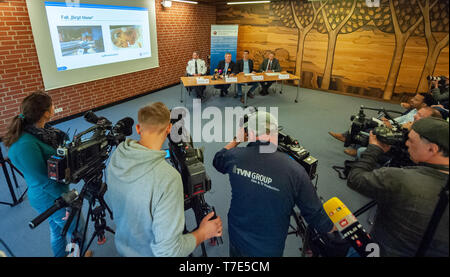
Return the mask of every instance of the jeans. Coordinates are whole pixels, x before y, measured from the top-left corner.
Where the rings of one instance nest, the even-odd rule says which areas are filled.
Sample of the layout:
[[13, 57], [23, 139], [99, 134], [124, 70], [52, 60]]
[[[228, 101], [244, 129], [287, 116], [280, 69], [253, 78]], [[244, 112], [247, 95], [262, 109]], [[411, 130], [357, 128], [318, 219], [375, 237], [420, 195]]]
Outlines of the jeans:
[[[66, 250], [67, 242], [66, 237], [61, 236], [61, 233], [65, 225], [66, 221], [67, 220], [63, 219], [66, 215], [66, 209], [60, 209], [51, 216], [48, 219], [50, 227], [50, 235], [51, 247], [55, 257], [64, 257], [69, 253]], [[76, 222], [78, 217], [75, 217], [72, 222], [67, 232], [67, 236], [71, 237], [75, 229]], [[79, 225], [77, 231], [84, 231], [85, 221], [83, 216], [80, 216]]]
[[[245, 83], [250, 86], [251, 86], [251, 87], [248, 92], [248, 94], [250, 94], [258, 87], [258, 83], [254, 82], [250, 83]], [[237, 96], [242, 96], [242, 86], [245, 84], [237, 84]]]

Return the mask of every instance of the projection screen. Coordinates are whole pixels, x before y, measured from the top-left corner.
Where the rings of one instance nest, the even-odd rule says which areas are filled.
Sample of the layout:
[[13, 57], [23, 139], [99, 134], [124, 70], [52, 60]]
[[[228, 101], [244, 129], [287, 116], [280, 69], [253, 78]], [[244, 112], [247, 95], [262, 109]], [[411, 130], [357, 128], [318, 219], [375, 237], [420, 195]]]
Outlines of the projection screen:
[[38, 0], [27, 0], [27, 4], [35, 43], [45, 88], [47, 90], [53, 89], [143, 70], [158, 67], [159, 63], [158, 58], [155, 7], [155, 0], [96, 0], [68, 1], [54, 0], [50, 1]]

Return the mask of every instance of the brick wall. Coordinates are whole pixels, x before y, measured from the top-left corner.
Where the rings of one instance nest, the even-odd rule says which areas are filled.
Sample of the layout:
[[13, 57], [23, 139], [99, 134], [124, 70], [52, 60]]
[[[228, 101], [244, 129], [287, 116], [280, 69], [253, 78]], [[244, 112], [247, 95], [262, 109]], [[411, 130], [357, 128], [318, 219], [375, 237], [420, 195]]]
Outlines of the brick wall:
[[[161, 67], [71, 86], [63, 88], [47, 91], [52, 98], [56, 108], [63, 107], [63, 112], [56, 114], [53, 120], [91, 109], [179, 82], [179, 77], [184, 74], [186, 65], [194, 50], [199, 50], [203, 59], [210, 54], [210, 25], [216, 23], [216, 6], [203, 4], [195, 5], [174, 2], [170, 9], [165, 9], [156, 1], [156, 15], [159, 63]], [[11, 118], [19, 113], [19, 106], [23, 98], [34, 91], [44, 88], [25, 0], [8, 0], [0, 3], [0, 135], [4, 134]]]

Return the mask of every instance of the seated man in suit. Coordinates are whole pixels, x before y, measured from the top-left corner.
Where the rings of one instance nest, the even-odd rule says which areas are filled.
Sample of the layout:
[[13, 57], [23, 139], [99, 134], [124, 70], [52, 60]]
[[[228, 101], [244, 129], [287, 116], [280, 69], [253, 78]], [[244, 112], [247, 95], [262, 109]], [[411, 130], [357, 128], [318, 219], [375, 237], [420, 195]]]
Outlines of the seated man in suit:
[[[192, 59], [188, 61], [188, 63], [186, 69], [187, 76], [201, 76], [206, 74], [207, 68], [204, 60], [200, 59], [199, 57], [199, 53], [200, 52], [197, 51], [193, 52]], [[204, 94], [205, 86], [195, 86], [191, 88], [196, 92], [197, 99], [198, 98], [204, 99]]]
[[[268, 58], [264, 59], [260, 67], [260, 72], [279, 72], [282, 70], [278, 60], [274, 58], [275, 54], [271, 51]], [[261, 82], [261, 84], [262, 90], [260, 94], [263, 95], [267, 95], [269, 87], [275, 82], [273, 81], [269, 81], [271, 82]]]
[[[256, 73], [253, 69], [253, 60], [252, 60], [248, 58], [249, 54], [249, 50], [244, 50], [243, 56], [242, 60], [237, 61], [237, 67], [240, 74], [240, 72], [247, 73]], [[251, 87], [248, 92], [248, 96], [251, 98], [255, 98], [254, 97], [253, 91], [258, 87], [258, 83], [256, 82], [249, 82], [251, 83], [247, 83], [247, 85], [251, 85]], [[240, 97], [241, 102], [244, 103], [244, 100], [242, 96], [242, 85], [244, 84], [237, 84], [237, 91], [236, 98]]]
[[[217, 67], [218, 70], [221, 71], [224, 77], [228, 75], [232, 76], [238, 72], [236, 64], [232, 61], [232, 57], [231, 53], [226, 53], [225, 56], [225, 60], [220, 61]], [[222, 90], [220, 96], [223, 97], [227, 94], [228, 94], [228, 88], [230, 87], [230, 83], [225, 85], [214, 85], [214, 88]]]

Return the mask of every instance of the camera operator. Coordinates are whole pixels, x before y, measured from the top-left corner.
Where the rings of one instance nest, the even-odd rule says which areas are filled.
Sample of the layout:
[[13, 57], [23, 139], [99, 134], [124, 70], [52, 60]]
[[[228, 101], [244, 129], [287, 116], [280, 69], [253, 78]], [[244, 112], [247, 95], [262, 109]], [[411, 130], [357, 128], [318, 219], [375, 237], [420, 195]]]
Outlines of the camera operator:
[[[269, 113], [259, 111], [249, 115], [249, 121], [254, 120], [259, 123], [248, 127], [248, 138], [251, 142], [245, 147], [237, 147], [240, 143], [235, 139], [214, 155], [213, 166], [222, 174], [229, 174], [232, 191], [232, 196], [228, 219], [231, 257], [282, 257], [291, 216], [294, 205], [298, 206], [303, 216], [310, 226], [323, 233], [333, 230], [333, 224], [326, 214], [309, 178], [304, 168], [286, 154], [278, 151], [271, 153], [260, 153], [260, 147], [276, 146], [278, 141], [278, 125], [275, 118]], [[242, 128], [239, 141], [246, 141]]]
[[[449, 158], [448, 154], [449, 148], [449, 123], [441, 119], [427, 117], [414, 123], [408, 137], [406, 145], [411, 158], [418, 165], [404, 168], [385, 168], [375, 169], [378, 157], [389, 150], [390, 146], [380, 143], [375, 136], [371, 134], [368, 148], [362, 155], [360, 160], [353, 164], [348, 179], [348, 186], [360, 193], [377, 201], [378, 205], [378, 210], [375, 223], [372, 232], [374, 239], [380, 246], [382, 256], [413, 256], [418, 249], [421, 240], [424, 234], [437, 202], [439, 193], [445, 184], [448, 174]], [[448, 212], [443, 217], [435, 236], [427, 253], [431, 256], [449, 256]]]
[[[406, 111], [403, 115], [393, 119], [399, 124], [403, 125], [414, 121], [414, 117], [418, 110], [423, 107], [428, 107], [437, 103], [430, 94], [426, 93], [417, 93], [414, 97], [409, 100], [409, 105], [410, 109]], [[346, 138], [349, 134], [348, 132], [341, 133], [327, 132], [336, 139], [345, 142]], [[343, 149], [345, 154], [355, 157], [357, 154], [357, 149], [352, 148]], [[382, 120], [387, 127], [392, 127], [392, 122], [383, 117]], [[368, 132], [371, 130], [364, 130]]]
[[[12, 163], [23, 173], [28, 189], [28, 196], [31, 206], [40, 214], [49, 208], [54, 205], [56, 199], [69, 191], [69, 185], [57, 182], [48, 178], [47, 161], [51, 156], [56, 154], [56, 149], [69, 137], [63, 132], [54, 128], [47, 124], [54, 113], [54, 108], [51, 97], [44, 92], [38, 91], [24, 98], [21, 104], [21, 113], [14, 117], [3, 140], [6, 147], [9, 147], [8, 155]], [[67, 255], [66, 251], [66, 238], [61, 235], [62, 229], [64, 228], [68, 215], [65, 209], [60, 209], [48, 218], [50, 229], [50, 238], [52, 250], [55, 257], [62, 257]], [[74, 230], [76, 221], [73, 221], [67, 233], [70, 237]], [[80, 231], [84, 222], [80, 222], [79, 229]], [[88, 257], [92, 252], [87, 252]]]
[[445, 109], [448, 109], [449, 99], [449, 80], [446, 76], [441, 76], [441, 81], [436, 80], [431, 82], [431, 92], [435, 100], [437, 101], [444, 106]]
[[[420, 109], [419, 109], [417, 113], [414, 116], [414, 120], [413, 122], [409, 122], [402, 125], [402, 128], [406, 129], [410, 131], [412, 126], [414, 122], [423, 118], [430, 117], [432, 117], [442, 119], [442, 116], [440, 112], [434, 108], [429, 107], [425, 107]], [[360, 159], [362, 152], [363, 152], [368, 148], [366, 147], [359, 147], [357, 151], [357, 159]]]
[[141, 136], [139, 141], [128, 139], [117, 147], [107, 168], [107, 179], [109, 188], [105, 195], [108, 199], [115, 217], [116, 231], [115, 238], [116, 248], [121, 256], [188, 256], [202, 242], [213, 237], [221, 236], [222, 230], [222, 222], [219, 216], [216, 220], [210, 220], [215, 213], [208, 214], [202, 221], [198, 229], [188, 234], [183, 234], [185, 223], [183, 187], [180, 173], [165, 161], [166, 152], [161, 150], [163, 144], [171, 130], [170, 117], [170, 111], [163, 103], [157, 102], [139, 109], [136, 131]]

